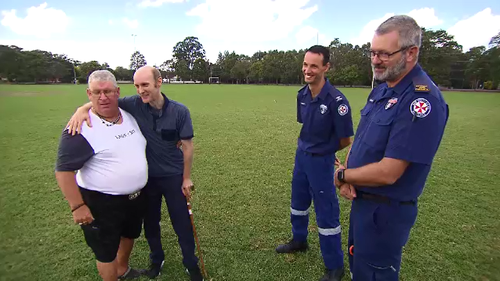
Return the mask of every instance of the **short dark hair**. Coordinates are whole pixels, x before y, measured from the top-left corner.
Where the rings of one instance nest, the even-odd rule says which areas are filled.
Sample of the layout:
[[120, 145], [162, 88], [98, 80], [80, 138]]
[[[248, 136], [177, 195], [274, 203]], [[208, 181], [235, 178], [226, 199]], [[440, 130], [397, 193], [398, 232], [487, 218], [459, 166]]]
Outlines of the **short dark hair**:
[[330, 58], [330, 51], [327, 47], [320, 45], [315, 45], [306, 50], [306, 53], [309, 52], [323, 55], [323, 65], [325, 65], [329, 62]]

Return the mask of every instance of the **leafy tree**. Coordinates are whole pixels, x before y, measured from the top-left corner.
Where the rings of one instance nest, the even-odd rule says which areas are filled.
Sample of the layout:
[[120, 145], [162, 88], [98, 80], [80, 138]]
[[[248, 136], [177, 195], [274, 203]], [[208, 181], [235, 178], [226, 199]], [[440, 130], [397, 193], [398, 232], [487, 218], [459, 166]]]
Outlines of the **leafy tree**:
[[[197, 37], [190, 36], [183, 39], [185, 40], [179, 42], [174, 46], [173, 50], [174, 66], [176, 70], [177, 75], [181, 76], [185, 80], [190, 80], [194, 78], [194, 69], [196, 60], [200, 64], [201, 60], [205, 60], [205, 51], [202, 44], [199, 41]], [[200, 65], [198, 65], [198, 73], [200, 70]]]
[[148, 64], [143, 54], [141, 54], [138, 50], [131, 55], [130, 62], [130, 69], [134, 71], [134, 72], [139, 68]]
[[122, 81], [132, 81], [133, 79], [133, 71], [122, 67], [120, 66], [119, 66], [114, 70], [114, 74], [117, 80]]

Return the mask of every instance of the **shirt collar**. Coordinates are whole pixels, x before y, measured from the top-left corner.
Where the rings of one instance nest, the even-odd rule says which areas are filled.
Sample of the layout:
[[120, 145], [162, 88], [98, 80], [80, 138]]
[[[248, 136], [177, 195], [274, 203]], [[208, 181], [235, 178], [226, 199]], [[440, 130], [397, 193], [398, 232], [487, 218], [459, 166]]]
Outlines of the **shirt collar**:
[[[317, 97], [317, 98], [322, 100], [326, 100], [328, 94], [330, 93], [331, 85], [328, 79], [329, 78], [323, 78], [325, 79], [325, 83]], [[303, 96], [310, 94], [310, 90], [308, 86], [306, 86], [304, 91], [302, 93]]]
[[[161, 92], [161, 96], [162, 95], [164, 99], [164, 103], [162, 108], [161, 111], [162, 112], [164, 112], [168, 105], [170, 101], [169, 100], [164, 93]], [[146, 103], [146, 106], [150, 112], [155, 112], [152, 110], [154, 110], [149, 103]]]

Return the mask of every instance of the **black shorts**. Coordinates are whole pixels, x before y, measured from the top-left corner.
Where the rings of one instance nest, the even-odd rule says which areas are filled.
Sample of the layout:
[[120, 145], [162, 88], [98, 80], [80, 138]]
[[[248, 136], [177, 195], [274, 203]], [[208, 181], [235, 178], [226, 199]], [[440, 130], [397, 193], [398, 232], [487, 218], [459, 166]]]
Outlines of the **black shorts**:
[[82, 188], [79, 188], [84, 201], [91, 211], [94, 221], [90, 224], [81, 226], [87, 244], [93, 251], [97, 260], [104, 263], [112, 262], [116, 257], [121, 237], [135, 239], [140, 236], [145, 208], [145, 197], [142, 191], [137, 197], [133, 198], [127, 195], [110, 195]]

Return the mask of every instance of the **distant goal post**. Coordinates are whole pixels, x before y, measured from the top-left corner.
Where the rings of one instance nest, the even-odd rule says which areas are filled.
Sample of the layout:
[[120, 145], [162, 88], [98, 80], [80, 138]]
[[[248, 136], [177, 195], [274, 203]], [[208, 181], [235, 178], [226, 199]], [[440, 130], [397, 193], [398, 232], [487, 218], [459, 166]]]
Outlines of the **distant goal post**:
[[210, 85], [211, 84], [220, 84], [220, 78], [218, 77], [209, 77], [208, 81]]

